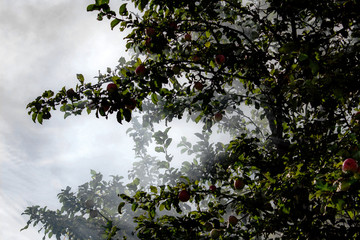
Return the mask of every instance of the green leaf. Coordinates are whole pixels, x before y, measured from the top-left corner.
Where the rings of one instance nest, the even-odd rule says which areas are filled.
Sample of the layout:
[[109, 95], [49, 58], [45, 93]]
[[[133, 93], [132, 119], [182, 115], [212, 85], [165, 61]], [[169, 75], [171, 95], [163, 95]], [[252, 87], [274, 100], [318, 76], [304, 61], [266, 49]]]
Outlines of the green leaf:
[[116, 25], [117, 26], [121, 21], [120, 19], [116, 18], [112, 21], [111, 22], [110, 24], [111, 26], [112, 31]]
[[41, 125], [43, 121], [43, 116], [42, 118], [43, 114], [44, 113], [39, 113], [37, 116], [37, 120]]
[[119, 14], [122, 16], [124, 16], [128, 14], [127, 7], [127, 3], [125, 3], [121, 5], [119, 9]]
[[143, 11], [148, 3], [150, 1], [148, 0], [139, 0], [141, 1], [139, 6], [139, 10]]
[[121, 202], [118, 206], [118, 213], [121, 214], [122, 209], [125, 205], [125, 202]]
[[156, 93], [154, 93], [151, 95], [151, 99], [154, 104], [157, 105], [158, 101], [158, 98]]
[[157, 187], [153, 186], [150, 186], [151, 193], [152, 192], [156, 194], [158, 192]]
[[82, 85], [84, 82], [84, 76], [81, 74], [77, 74], [77, 76], [76, 74], [77, 78], [80, 82]]
[[159, 146], [157, 146], [156, 148], [155, 146], [155, 151], [158, 152], [164, 152], [165, 154], [165, 151], [163, 147]]
[[122, 124], [123, 116], [122, 111], [119, 110], [116, 115], [117, 121], [121, 124]]

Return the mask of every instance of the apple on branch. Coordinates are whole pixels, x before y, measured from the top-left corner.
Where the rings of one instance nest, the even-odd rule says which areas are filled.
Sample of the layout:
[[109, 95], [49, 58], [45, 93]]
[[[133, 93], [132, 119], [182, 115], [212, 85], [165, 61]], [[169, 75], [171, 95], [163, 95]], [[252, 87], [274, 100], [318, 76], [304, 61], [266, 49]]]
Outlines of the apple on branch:
[[117, 91], [118, 88], [116, 84], [114, 83], [109, 83], [107, 86], [107, 90], [109, 93], [113, 93], [113, 92]]
[[355, 173], [358, 172], [358, 168], [359, 168], [358, 164], [356, 160], [351, 158], [346, 159], [343, 163], [342, 167], [342, 171], [346, 173], [349, 172]]
[[219, 65], [223, 64], [224, 63], [226, 59], [224, 55], [220, 54], [218, 55], [216, 55], [215, 60], [215, 62]]
[[148, 27], [148, 29], [147, 27], [145, 31], [147, 36], [151, 37], [155, 35], [156, 33], [155, 29], [151, 27]]
[[215, 114], [214, 117], [215, 121], [217, 122], [221, 121], [223, 117], [222, 113], [219, 112]]
[[234, 182], [234, 189], [236, 190], [240, 190], [244, 188], [245, 184], [243, 180], [243, 179], [238, 178], [238, 180], [237, 178]]
[[187, 33], [186, 33], [184, 37], [184, 40], [187, 41], [191, 41], [192, 39], [192, 38], [191, 34]]
[[187, 190], [184, 190], [180, 191], [180, 192], [178, 196], [180, 201], [185, 202], [187, 202], [190, 198], [190, 194]]
[[138, 66], [135, 71], [135, 74], [139, 76], [144, 76], [146, 72], [146, 70], [145, 66], [141, 64], [141, 65]]

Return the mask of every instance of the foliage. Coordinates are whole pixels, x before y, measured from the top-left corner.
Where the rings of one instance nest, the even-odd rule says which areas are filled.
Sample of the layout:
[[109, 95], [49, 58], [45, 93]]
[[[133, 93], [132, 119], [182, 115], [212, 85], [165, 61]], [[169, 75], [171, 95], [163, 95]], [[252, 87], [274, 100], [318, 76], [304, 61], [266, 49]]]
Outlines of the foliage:
[[[95, 113], [96, 117], [108, 117], [114, 113], [118, 122], [132, 121], [135, 127], [128, 132], [135, 142], [135, 152], [139, 160], [129, 174], [133, 182], [121, 193], [118, 201], [120, 214], [111, 216], [117, 218], [127, 217], [126, 223], [132, 226], [130, 218], [134, 219], [136, 236], [141, 239], [206, 239], [218, 237], [224, 239], [267, 239], [271, 238], [298, 239], [331, 239], [337, 237], [348, 239], [359, 237], [359, 196], [360, 185], [358, 173], [345, 173], [341, 171], [342, 161], [350, 157], [359, 159], [359, 115], [353, 115], [359, 108], [360, 71], [359, 16], [360, 4], [357, 0], [331, 1], [312, 0], [222, 1], [135, 0], [121, 4], [118, 14], [110, 9], [109, 1], [99, 0], [88, 6], [88, 11], [98, 11], [98, 21], [108, 16], [112, 30], [119, 27], [121, 31], [130, 30], [126, 47], [135, 54], [130, 62], [121, 57], [117, 68], [99, 76], [96, 84], [86, 83], [82, 75], [77, 75], [79, 83], [74, 90], [64, 88], [56, 94], [49, 90], [27, 105], [34, 122], [51, 118], [50, 111], [59, 107], [67, 116], [80, 114], [84, 110]], [[203, 126], [198, 143], [190, 143], [184, 138], [178, 145], [184, 153], [194, 156], [193, 162], [184, 162], [180, 170], [170, 166], [174, 156], [168, 151], [172, 141], [168, 135], [169, 129], [155, 131], [156, 123], [170, 124], [174, 119], [184, 117]], [[212, 143], [209, 139], [214, 129], [233, 138], [229, 143]], [[165, 156], [152, 156], [145, 150], [152, 138], [156, 141], [155, 151]], [[178, 193], [185, 188], [190, 194], [189, 202], [180, 201]], [[44, 209], [31, 215], [30, 207], [25, 213], [36, 219], [44, 213], [53, 213]], [[123, 221], [113, 221], [115, 234], [121, 230]], [[55, 229], [46, 226], [57, 226], [55, 222], [42, 218], [46, 229]], [[226, 219], [233, 214], [241, 221], [233, 225]], [[244, 182], [244, 188], [238, 189], [233, 185], [236, 178]], [[135, 110], [142, 114], [142, 123], [132, 116]], [[106, 83], [116, 83], [116, 91], [106, 89]], [[71, 215], [70, 220], [76, 221], [76, 215]], [[216, 186], [216, 190], [209, 190], [210, 185]], [[146, 182], [139, 181], [144, 175]], [[121, 211], [127, 207], [126, 215]], [[131, 236], [126, 231], [123, 236]], [[73, 211], [81, 212], [80, 208]]]

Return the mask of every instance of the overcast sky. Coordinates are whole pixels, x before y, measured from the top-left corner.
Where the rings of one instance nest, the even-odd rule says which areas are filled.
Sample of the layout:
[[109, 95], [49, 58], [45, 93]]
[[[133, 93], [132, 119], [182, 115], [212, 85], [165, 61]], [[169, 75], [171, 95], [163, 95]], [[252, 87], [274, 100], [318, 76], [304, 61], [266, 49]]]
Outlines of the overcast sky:
[[64, 86], [73, 86], [77, 83], [76, 74], [81, 72], [89, 82], [100, 70], [105, 71], [107, 67], [115, 67], [120, 56], [125, 56], [123, 36], [118, 30], [111, 31], [108, 21], [100, 22], [96, 20], [96, 13], [86, 13], [86, 6], [94, 1], [88, 0], [77, 1], [69, 0], [0, 0], [0, 82], [0, 204], [0, 239], [42, 239], [34, 227], [21, 232], [18, 230], [25, 225], [27, 218], [20, 215], [27, 206], [35, 205], [48, 206], [53, 209], [59, 206], [56, 195], [67, 186], [76, 187], [90, 180], [90, 168], [100, 172], [106, 177], [112, 174], [126, 175], [133, 159], [132, 144], [124, 132], [129, 125], [121, 126], [114, 120], [97, 119], [92, 115], [63, 119], [63, 113], [54, 113], [52, 119], [42, 125], [33, 123], [27, 114], [26, 105], [47, 89], [59, 90]]

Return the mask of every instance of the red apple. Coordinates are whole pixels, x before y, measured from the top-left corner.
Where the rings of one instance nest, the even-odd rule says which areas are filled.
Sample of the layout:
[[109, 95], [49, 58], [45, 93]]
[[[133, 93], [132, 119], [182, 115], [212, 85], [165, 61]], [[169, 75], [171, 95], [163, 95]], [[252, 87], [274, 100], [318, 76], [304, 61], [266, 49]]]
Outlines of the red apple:
[[186, 35], [185, 33], [184, 40], [187, 41], [191, 41], [192, 39], [192, 38], [191, 34], [187, 33]]
[[180, 190], [179, 197], [178, 195], [180, 201], [185, 202], [187, 202], [190, 198], [190, 193], [186, 190], [182, 190], [181, 192]]
[[220, 65], [224, 63], [225, 61], [226, 60], [224, 55], [220, 54], [218, 55], [216, 55], [215, 62]]
[[145, 41], [145, 46], [147, 47], [151, 47], [151, 38], [147, 38]]
[[220, 112], [219, 112], [215, 114], [214, 117], [215, 121], [217, 121], [217, 122], [222, 120], [223, 116]]
[[107, 112], [108, 111], [110, 107], [110, 103], [107, 101], [105, 100], [101, 102], [101, 108], [105, 111], [103, 112]]
[[200, 82], [195, 82], [194, 84], [194, 88], [197, 90], [201, 91], [203, 89], [204, 85]]
[[169, 25], [170, 29], [175, 30], [179, 29], [178, 28], [177, 23], [175, 22], [170, 22]]
[[209, 190], [213, 192], [216, 191], [216, 186], [215, 185], [211, 185], [209, 188]]
[[245, 185], [244, 181], [241, 179], [236, 179], [234, 182], [234, 189], [239, 190], [243, 189]]
[[146, 72], [146, 69], [144, 65], [140, 65], [136, 68], [135, 73], [136, 75], [140, 76], [144, 76]]
[[76, 96], [76, 92], [71, 88], [67, 90], [66, 93], [66, 94], [68, 98], [72, 98]]
[[115, 90], [116, 92], [118, 88], [116, 84], [114, 83], [109, 83], [107, 86], [107, 91], [111, 93], [115, 92]]
[[125, 105], [127, 109], [134, 110], [136, 107], [136, 100], [131, 98], [131, 99], [128, 100]]
[[196, 62], [200, 61], [200, 57], [198, 55], [194, 55], [192, 59], [195, 63]]
[[347, 159], [343, 162], [342, 169], [343, 172], [351, 172], [355, 173], [357, 172], [359, 167], [357, 161], [355, 159], [349, 158]]
[[238, 222], [238, 221], [237, 217], [236, 217], [232, 215], [230, 217], [229, 215], [228, 221], [229, 225], [235, 226]]
[[155, 29], [151, 27], [148, 27], [148, 29], [147, 27], [145, 31], [147, 36], [151, 36], [150, 37], [155, 35], [156, 33]]

